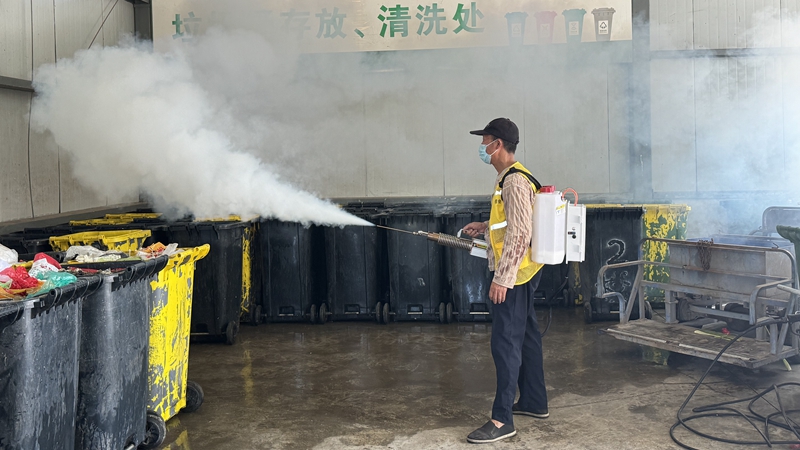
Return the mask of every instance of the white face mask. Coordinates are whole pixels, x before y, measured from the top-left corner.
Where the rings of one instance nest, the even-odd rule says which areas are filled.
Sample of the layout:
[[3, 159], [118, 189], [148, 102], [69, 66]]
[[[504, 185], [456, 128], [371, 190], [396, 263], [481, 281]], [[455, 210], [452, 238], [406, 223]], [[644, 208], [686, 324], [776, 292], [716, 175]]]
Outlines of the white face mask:
[[488, 154], [486, 151], [487, 147], [498, 140], [499, 139], [494, 140], [488, 144], [480, 144], [479, 149], [479, 156], [483, 162], [487, 164], [491, 164], [491, 156], [496, 153], [499, 149], [492, 153], [493, 154]]

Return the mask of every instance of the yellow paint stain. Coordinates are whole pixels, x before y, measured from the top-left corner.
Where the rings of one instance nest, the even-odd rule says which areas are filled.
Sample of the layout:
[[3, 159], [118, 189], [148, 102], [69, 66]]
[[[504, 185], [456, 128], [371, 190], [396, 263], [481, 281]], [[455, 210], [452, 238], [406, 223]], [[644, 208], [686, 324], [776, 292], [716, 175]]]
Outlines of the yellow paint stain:
[[148, 409], [157, 412], [165, 421], [175, 416], [186, 404], [186, 394], [193, 285], [195, 262], [208, 254], [210, 246], [206, 245], [185, 249], [171, 257], [167, 265], [151, 283], [151, 303], [148, 382], [149, 388]]
[[570, 262], [572, 275], [571, 285], [571, 289], [574, 295], [574, 302], [576, 306], [583, 305], [584, 301], [581, 288], [580, 262]]
[[[660, 238], [682, 240], [686, 239], [688, 213], [691, 209], [688, 205], [670, 204], [644, 204], [643, 229], [643, 236], [649, 238]], [[669, 257], [667, 244], [662, 242], [646, 242], [642, 247], [643, 256], [646, 261], [663, 262], [669, 262]], [[669, 269], [645, 264], [643, 276], [646, 281], [669, 282]], [[648, 288], [645, 293], [645, 300], [653, 302], [664, 302], [664, 290]]]
[[254, 223], [246, 228], [242, 240], [242, 250], [243, 254], [242, 265], [242, 291], [241, 310], [243, 314], [249, 315], [250, 309], [253, 302], [252, 295], [252, 259], [253, 241], [256, 234]]
[[183, 430], [175, 441], [170, 444], [166, 449], [173, 450], [191, 450], [189, 439], [189, 435], [187, 430]]

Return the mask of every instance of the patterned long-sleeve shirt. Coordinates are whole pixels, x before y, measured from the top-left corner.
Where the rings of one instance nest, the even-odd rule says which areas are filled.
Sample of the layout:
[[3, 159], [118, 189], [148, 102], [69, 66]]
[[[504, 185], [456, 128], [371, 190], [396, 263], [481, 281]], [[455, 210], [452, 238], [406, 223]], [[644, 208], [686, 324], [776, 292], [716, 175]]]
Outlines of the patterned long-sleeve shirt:
[[[513, 173], [506, 178], [502, 191], [502, 197], [504, 204], [507, 223], [506, 233], [499, 264], [495, 265], [494, 256], [491, 246], [487, 222], [486, 240], [489, 244], [488, 259], [489, 268], [494, 271], [493, 282], [510, 289], [514, 287], [518, 271], [526, 252], [530, 246], [532, 235], [532, 210], [535, 199], [535, 193], [529, 181], [523, 174]], [[499, 182], [508, 169], [499, 173], [495, 186]]]

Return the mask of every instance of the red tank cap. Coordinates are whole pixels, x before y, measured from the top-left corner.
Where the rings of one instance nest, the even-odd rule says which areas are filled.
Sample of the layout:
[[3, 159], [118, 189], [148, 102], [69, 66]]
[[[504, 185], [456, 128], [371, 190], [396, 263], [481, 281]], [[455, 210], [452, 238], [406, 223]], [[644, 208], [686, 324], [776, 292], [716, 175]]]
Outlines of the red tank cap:
[[551, 185], [547, 185], [549, 186], [542, 186], [540, 190], [540, 193], [554, 193], [555, 191], [555, 186]]

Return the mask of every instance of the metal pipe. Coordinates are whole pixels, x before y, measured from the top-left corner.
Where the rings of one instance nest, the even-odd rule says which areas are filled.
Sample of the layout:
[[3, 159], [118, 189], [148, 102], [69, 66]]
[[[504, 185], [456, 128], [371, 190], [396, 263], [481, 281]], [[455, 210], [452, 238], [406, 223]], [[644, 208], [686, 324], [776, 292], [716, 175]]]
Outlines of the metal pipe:
[[0, 89], [5, 89], [14, 90], [32, 93], [34, 92], [31, 81], [29, 80], [20, 79], [9, 77], [4, 76], [0, 76]]
[[474, 248], [478, 248], [485, 249], [486, 247], [471, 239], [467, 239], [441, 233], [431, 233], [423, 231], [414, 232], [400, 229], [393, 228], [381, 225], [377, 225], [377, 227], [393, 231], [405, 233], [424, 237], [440, 245], [448, 247], [470, 251]]

